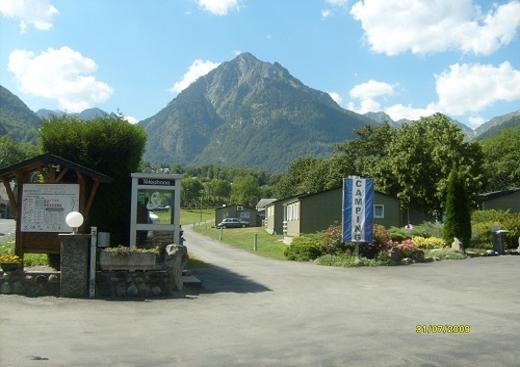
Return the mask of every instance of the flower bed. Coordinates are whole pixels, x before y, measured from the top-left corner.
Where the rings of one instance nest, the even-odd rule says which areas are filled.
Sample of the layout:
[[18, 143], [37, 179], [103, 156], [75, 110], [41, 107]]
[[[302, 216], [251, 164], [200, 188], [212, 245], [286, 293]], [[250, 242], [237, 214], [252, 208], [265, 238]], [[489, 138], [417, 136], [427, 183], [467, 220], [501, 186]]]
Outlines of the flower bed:
[[115, 247], [105, 249], [100, 252], [99, 264], [101, 269], [107, 271], [121, 270], [132, 271], [139, 271], [154, 270], [156, 267], [156, 259], [159, 254], [158, 248], [148, 249], [133, 248], [121, 246]]

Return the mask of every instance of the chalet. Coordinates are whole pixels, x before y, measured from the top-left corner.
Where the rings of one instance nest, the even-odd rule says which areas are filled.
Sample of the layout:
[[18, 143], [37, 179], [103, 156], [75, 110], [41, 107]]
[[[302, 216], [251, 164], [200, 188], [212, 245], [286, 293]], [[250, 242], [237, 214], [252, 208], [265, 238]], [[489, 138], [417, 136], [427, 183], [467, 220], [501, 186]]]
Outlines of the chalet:
[[502, 210], [508, 210], [512, 212], [520, 212], [520, 188], [514, 188], [512, 189], [504, 190], [480, 194], [480, 208], [483, 210], [491, 209]]
[[[294, 237], [299, 235], [312, 233], [324, 230], [334, 224], [341, 224], [342, 216], [342, 188], [336, 188], [312, 194], [305, 194], [297, 195], [270, 203], [266, 207], [266, 212], [265, 229], [270, 233], [276, 233], [283, 234], [287, 237]], [[375, 192], [374, 205], [374, 223], [386, 226], [400, 226], [400, 211], [399, 202], [397, 199], [379, 192]]]

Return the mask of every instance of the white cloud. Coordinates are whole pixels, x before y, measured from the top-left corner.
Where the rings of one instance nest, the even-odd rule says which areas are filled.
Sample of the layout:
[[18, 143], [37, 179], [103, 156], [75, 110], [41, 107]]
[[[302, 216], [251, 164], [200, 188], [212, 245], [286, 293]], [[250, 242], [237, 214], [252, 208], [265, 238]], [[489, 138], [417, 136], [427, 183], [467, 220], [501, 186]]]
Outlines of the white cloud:
[[230, 10], [238, 10], [240, 6], [240, 0], [196, 0], [200, 8], [211, 13], [215, 15], [222, 16], [227, 15]]
[[436, 89], [438, 96], [438, 103], [439, 109], [449, 114], [458, 115], [463, 115], [470, 112], [473, 113], [481, 111], [493, 104], [499, 101], [512, 101], [520, 99], [520, 71], [513, 68], [509, 62], [504, 62], [497, 67], [492, 65], [472, 64], [455, 64], [450, 66], [449, 70], [442, 73], [436, 77]]
[[449, 69], [436, 76], [436, 83], [437, 101], [429, 103], [425, 108], [419, 108], [408, 105], [397, 104], [383, 109], [394, 119], [416, 119], [422, 116], [428, 116], [436, 112], [441, 112], [453, 116], [465, 116], [469, 115], [468, 120], [472, 126], [477, 126], [484, 122], [483, 118], [475, 114], [481, 112], [495, 103], [502, 101], [510, 102], [520, 100], [520, 70], [514, 69], [509, 62], [504, 62], [498, 66], [478, 64], [452, 64]]
[[349, 93], [352, 98], [359, 99], [365, 99], [372, 98], [380, 96], [388, 95], [392, 95], [394, 92], [394, 87], [390, 84], [384, 82], [380, 82], [372, 80], [368, 80], [370, 81], [354, 86]]
[[59, 11], [51, 4], [49, 0], [0, 0], [0, 14], [6, 17], [19, 19], [21, 23], [19, 23], [21, 32], [24, 33], [29, 25], [34, 27], [35, 29], [47, 31], [53, 26], [52, 20], [55, 15], [59, 14]]
[[136, 124], [138, 123], [138, 119], [134, 117], [129, 115], [125, 115], [124, 117], [123, 115], [123, 119], [127, 121], [128, 123], [132, 124]]
[[378, 97], [389, 96], [394, 94], [394, 86], [390, 84], [373, 80], [369, 80], [369, 81], [355, 86], [351, 89], [349, 94], [352, 99], [357, 100], [358, 105], [353, 102], [349, 102], [348, 108], [358, 113], [375, 112], [380, 111], [381, 105], [374, 99]]
[[385, 108], [383, 112], [387, 113], [395, 122], [401, 119], [416, 120], [422, 117], [426, 117], [438, 112], [436, 109], [434, 104], [430, 104], [424, 108], [415, 108], [409, 105], [396, 104], [390, 107]]
[[323, 19], [327, 18], [333, 15], [333, 14], [332, 10], [328, 9], [324, 9], [321, 11], [321, 15]]
[[328, 93], [333, 100], [338, 104], [341, 104], [342, 100], [342, 98], [337, 92], [331, 91], [333, 92], [328, 92]]
[[441, 52], [451, 49], [457, 49], [463, 52], [487, 55], [510, 43], [520, 25], [520, 1], [516, 0], [499, 6], [495, 6], [487, 14], [483, 14], [478, 6], [474, 4], [472, 0], [444, 0], [428, 1], [406, 0], [365, 0], [356, 2], [350, 11], [355, 20], [359, 20], [365, 33], [365, 38], [375, 52], [393, 55], [408, 51], [418, 54]]
[[471, 127], [475, 128], [481, 125], [485, 122], [485, 119], [483, 117], [479, 116], [470, 116], [468, 119], [468, 121], [471, 126]]
[[184, 74], [181, 80], [177, 81], [170, 90], [171, 91], [177, 94], [185, 89], [194, 82], [200, 77], [205, 75], [218, 66], [219, 66], [219, 63], [215, 63], [211, 61], [207, 60], [196, 59], [189, 67], [187, 71]]
[[36, 56], [32, 51], [22, 50], [15, 50], [10, 53], [9, 59], [8, 70], [13, 73], [20, 85], [22, 91], [34, 95], [57, 100], [61, 108], [69, 112], [79, 112], [109, 99], [113, 92], [112, 88], [105, 83], [97, 80], [91, 75], [97, 68], [95, 61], [82, 55], [78, 52], [67, 47], [56, 49], [50, 48]]

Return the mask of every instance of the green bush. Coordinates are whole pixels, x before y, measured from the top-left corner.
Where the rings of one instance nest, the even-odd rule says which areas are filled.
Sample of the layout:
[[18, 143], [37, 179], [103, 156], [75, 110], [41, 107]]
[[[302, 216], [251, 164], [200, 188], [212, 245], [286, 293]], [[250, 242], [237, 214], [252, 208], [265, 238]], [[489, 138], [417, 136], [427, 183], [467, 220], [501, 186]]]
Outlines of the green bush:
[[466, 254], [465, 256], [462, 252], [449, 248], [444, 248], [442, 249], [436, 249], [426, 250], [425, 257], [433, 259], [434, 261], [445, 260], [461, 260], [466, 258]]
[[473, 223], [472, 227], [472, 231], [471, 246], [475, 248], [482, 248], [486, 246], [492, 245], [492, 235], [491, 228], [496, 225], [500, 226], [499, 222], [492, 221], [488, 222]]
[[447, 246], [446, 242], [441, 238], [433, 237], [425, 238], [420, 236], [416, 236], [412, 238], [412, 240], [415, 246], [422, 249], [426, 249], [443, 248]]
[[443, 227], [442, 223], [438, 222], [432, 222], [426, 221], [414, 227], [412, 231], [412, 236], [418, 236], [426, 238], [430, 237], [434, 237], [443, 238]]
[[288, 260], [297, 261], [308, 261], [313, 260], [319, 257], [323, 254], [323, 250], [321, 245], [320, 240], [315, 237], [307, 236], [302, 235], [295, 238], [290, 246], [287, 247], [284, 253]]
[[491, 230], [493, 226], [498, 226], [509, 231], [505, 235], [505, 243], [508, 248], [514, 248], [518, 247], [518, 239], [520, 236], [520, 213], [512, 213], [508, 211], [500, 210], [477, 210], [472, 213], [472, 228], [473, 232], [471, 241], [472, 247], [481, 248], [492, 243], [492, 235]]
[[316, 262], [320, 265], [328, 266], [345, 267], [351, 267], [374, 266], [387, 265], [388, 259], [380, 258], [370, 259], [363, 257], [357, 258], [349, 254], [341, 254], [337, 255], [327, 254], [318, 258]]
[[92, 121], [84, 121], [68, 116], [44, 121], [40, 132], [42, 151], [54, 154], [70, 160], [105, 174], [113, 178], [112, 183], [100, 185], [90, 215], [88, 225], [97, 226], [100, 231], [107, 231], [112, 233], [112, 240], [118, 243], [129, 244], [130, 205], [131, 185], [130, 173], [137, 171], [146, 141], [146, 133], [140, 126], [132, 125], [117, 117], [106, 117], [98, 118]]
[[389, 241], [391, 241], [391, 234], [384, 226], [376, 224], [374, 224], [373, 227], [373, 240], [374, 244], [382, 248], [386, 248], [388, 244]]
[[341, 225], [330, 225], [326, 230], [321, 233], [320, 238], [322, 247], [324, 252], [330, 254], [335, 254], [344, 251], [342, 236], [342, 229]]

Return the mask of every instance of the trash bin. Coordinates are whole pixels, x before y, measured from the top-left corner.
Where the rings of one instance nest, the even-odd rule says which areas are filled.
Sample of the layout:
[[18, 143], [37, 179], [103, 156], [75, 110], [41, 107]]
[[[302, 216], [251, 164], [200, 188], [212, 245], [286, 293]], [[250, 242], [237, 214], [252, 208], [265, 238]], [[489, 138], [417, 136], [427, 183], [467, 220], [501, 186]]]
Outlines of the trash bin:
[[492, 227], [492, 231], [493, 251], [496, 253], [500, 254], [504, 254], [505, 249], [504, 246], [504, 235], [510, 231], [503, 229], [496, 225]]
[[98, 238], [97, 245], [98, 247], [103, 248], [109, 247], [110, 243], [110, 233], [108, 232], [98, 232]]

